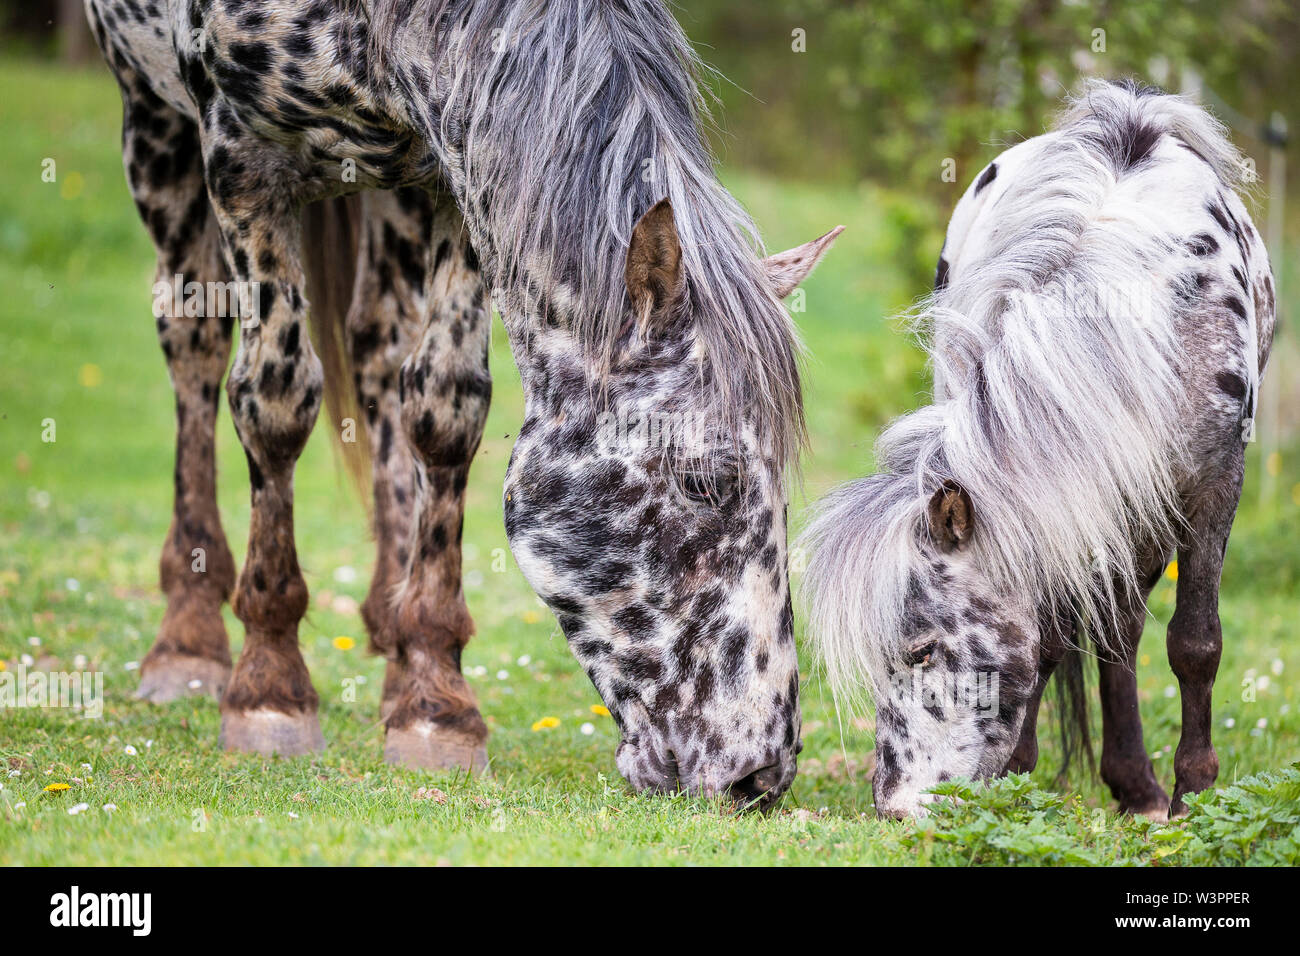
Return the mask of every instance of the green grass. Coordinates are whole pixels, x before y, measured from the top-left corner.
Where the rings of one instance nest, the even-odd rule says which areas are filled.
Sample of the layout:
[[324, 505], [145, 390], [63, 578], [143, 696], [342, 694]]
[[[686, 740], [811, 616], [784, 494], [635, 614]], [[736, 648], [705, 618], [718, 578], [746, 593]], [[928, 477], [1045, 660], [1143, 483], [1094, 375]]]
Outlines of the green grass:
[[[840, 724], [815, 673], [804, 660], [804, 753], [793, 789], [771, 816], [736, 815], [719, 803], [693, 798], [647, 798], [630, 793], [613, 766], [616, 733], [554, 624], [509, 558], [499, 509], [501, 480], [522, 407], [519, 381], [500, 327], [493, 341], [494, 406], [469, 488], [465, 548], [466, 590], [478, 628], [464, 661], [491, 729], [492, 774], [479, 780], [431, 776], [385, 766], [377, 710], [383, 663], [365, 655], [361, 622], [347, 602], [362, 599], [373, 554], [363, 509], [337, 470], [323, 429], [314, 436], [297, 468], [297, 541], [314, 604], [301, 629], [301, 645], [320, 695], [327, 749], [317, 757], [286, 760], [227, 754], [216, 748], [218, 708], [206, 699], [156, 708], [132, 700], [136, 671], [162, 617], [156, 562], [170, 513], [173, 404], [148, 305], [154, 259], [123, 182], [118, 153], [119, 107], [114, 85], [103, 71], [72, 74], [13, 59], [0, 61], [0, 179], [0, 564], [0, 659], [13, 669], [24, 653], [65, 671], [83, 665], [104, 671], [107, 703], [102, 721], [57, 709], [0, 710], [0, 769], [0, 864], [219, 863], [961, 863], [1043, 859], [1042, 838], [1060, 861], [1179, 863], [1197, 844], [1179, 827], [1154, 829], [1113, 816], [1105, 789], [1079, 772], [1068, 784], [1069, 800], [1048, 796], [1058, 755], [1050, 741], [1033, 780], [1006, 783], [919, 827], [874, 820], [865, 769], [872, 744], [870, 721]], [[870, 443], [884, 421], [924, 400], [924, 361], [884, 317], [913, 295], [894, 270], [893, 233], [878, 194], [789, 185], [731, 171], [725, 176], [777, 249], [803, 241], [842, 221], [851, 227], [807, 287], [802, 324], [810, 350], [807, 397], [814, 452], [805, 465], [808, 496], [871, 468]], [[1300, 540], [1297, 458], [1282, 455], [1278, 500], [1263, 506], [1252, 478], [1223, 577], [1224, 656], [1214, 703], [1222, 785], [1296, 760]], [[1178, 702], [1161, 643], [1172, 601], [1168, 582], [1157, 588], [1139, 675], [1149, 751], [1167, 788], [1178, 731]], [[227, 415], [219, 432], [220, 501], [230, 544], [242, 555], [249, 515], [245, 464]], [[56, 420], [57, 442], [41, 442], [43, 420]], [[57, 182], [42, 182], [41, 163], [57, 161]], [[544, 715], [559, 718], [554, 730], [530, 729]], [[1248, 701], [1242, 682], [1268, 677]], [[352, 651], [333, 646], [339, 634], [357, 639]], [[71, 784], [59, 795], [42, 790], [53, 781]], [[792, 504], [796, 525], [806, 504], [802, 494]], [[236, 645], [243, 634], [226, 612]]]

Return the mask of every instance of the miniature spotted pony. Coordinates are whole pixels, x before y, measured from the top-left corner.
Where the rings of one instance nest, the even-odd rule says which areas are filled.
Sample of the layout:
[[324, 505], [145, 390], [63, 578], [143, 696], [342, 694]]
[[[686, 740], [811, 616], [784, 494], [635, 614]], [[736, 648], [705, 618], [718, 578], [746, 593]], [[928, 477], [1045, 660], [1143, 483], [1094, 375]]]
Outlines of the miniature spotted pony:
[[[1274, 286], [1264, 245], [1235, 190], [1245, 168], [1217, 122], [1192, 103], [1147, 89], [1096, 82], [1086, 87], [1055, 131], [1012, 147], [982, 172], [954, 209], [932, 296], [921, 309], [934, 373], [934, 403], [893, 423], [877, 444], [880, 473], [834, 491], [809, 528], [811, 630], [834, 685], [847, 696], [869, 687], [876, 704], [875, 804], [882, 816], [923, 813], [934, 785], [952, 778], [979, 779], [1035, 766], [1038, 702], [1053, 668], [1084, 640], [1097, 646], [1103, 730], [1101, 773], [1123, 811], [1159, 817], [1183, 811], [1183, 797], [1213, 785], [1219, 767], [1211, 741], [1211, 695], [1223, 638], [1217, 609], [1220, 572], [1242, 485], [1245, 453], [1274, 327]], [[1148, 594], [1177, 550], [1177, 606], [1168, 630], [1169, 661], [1182, 689], [1182, 731], [1175, 757], [1172, 801], [1158, 782], [1142, 738], [1135, 667]]]
[[[317, 697], [298, 647], [298, 624], [309, 602], [293, 539], [293, 470], [325, 399], [336, 431], [349, 398], [360, 408], [373, 469], [375, 573], [362, 610], [372, 648], [388, 660], [383, 699], [387, 759], [423, 767], [483, 767], [487, 730], [459, 664], [473, 625], [462, 594], [460, 547], [466, 479], [488, 411], [490, 293], [503, 317], [526, 393], [526, 413], [505, 483], [505, 518], [513, 553], [610, 709], [621, 733], [616, 765], [637, 789], [725, 793], [770, 804], [792, 781], [799, 742], [798, 680], [786, 562], [784, 472], [803, 439], [796, 331], [780, 303], [828, 248], [835, 234], [764, 260], [754, 252], [753, 224], [717, 181], [699, 129], [705, 118], [695, 55], [659, 0], [155, 0], [87, 0], [88, 19], [124, 96], [123, 148], [130, 190], [157, 247], [160, 278], [239, 285], [239, 314], [217, 316], [165, 309], [156, 321], [178, 408], [174, 517], [160, 564], [167, 613], [141, 669], [140, 696], [160, 702], [197, 689], [221, 695], [221, 738], [227, 749], [295, 754], [322, 747]], [[215, 506], [213, 429], [232, 340], [237, 340], [225, 392], [248, 463], [253, 504], [247, 555], [238, 577]], [[607, 421], [706, 421], [710, 441], [684, 441], [678, 428], [649, 443], [604, 426]], [[228, 596], [247, 633], [233, 670], [220, 610]]]

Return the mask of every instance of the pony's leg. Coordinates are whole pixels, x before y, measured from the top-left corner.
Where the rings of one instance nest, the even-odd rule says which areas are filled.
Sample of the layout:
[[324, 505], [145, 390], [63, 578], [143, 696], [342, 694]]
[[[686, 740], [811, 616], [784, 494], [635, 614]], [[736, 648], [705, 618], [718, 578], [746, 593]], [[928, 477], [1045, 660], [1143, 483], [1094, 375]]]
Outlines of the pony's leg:
[[1071, 623], [1067, 617], [1052, 617], [1046, 612], [1042, 612], [1043, 625], [1039, 656], [1039, 670], [1035, 689], [1027, 706], [1019, 738], [1003, 773], [1027, 773], [1033, 771], [1037, 764], [1039, 753], [1037, 737], [1037, 724], [1042, 697], [1053, 673], [1070, 649]]
[[156, 280], [170, 290], [180, 286], [182, 302], [173, 295], [155, 297], [156, 326], [175, 396], [177, 425], [172, 522], [160, 558], [160, 584], [168, 603], [157, 637], [142, 662], [138, 697], [161, 703], [188, 694], [222, 695], [231, 670], [229, 642], [220, 611], [235, 582], [235, 565], [222, 528], [216, 500], [214, 434], [221, 380], [230, 354], [233, 316], [186, 315], [205, 311], [212, 299], [200, 292], [195, 302], [182, 295], [188, 283], [225, 283], [228, 274], [221, 257], [219, 233], [206, 194], [196, 125], [157, 97], [142, 78], [118, 65], [124, 106], [123, 145], [128, 182], [140, 214], [157, 248]]
[[428, 276], [433, 264], [430, 230], [435, 219], [434, 199], [423, 189], [388, 190], [362, 193], [356, 283], [346, 322], [346, 335], [358, 403], [364, 414], [371, 456], [376, 563], [368, 593], [361, 609], [372, 651], [388, 659], [380, 717], [387, 718], [401, 683], [393, 620], [395, 593], [406, 576], [417, 495], [417, 465], [406, 437], [398, 389], [401, 364], [409, 354], [428, 316]]
[[401, 421], [419, 467], [415, 517], [410, 533], [406, 568], [381, 645], [394, 649], [390, 698], [387, 705], [385, 758], [390, 762], [434, 769], [452, 767], [480, 770], [485, 766], [487, 729], [461, 671], [461, 652], [473, 630], [461, 587], [461, 543], [467, 475], [485, 424], [491, 392], [488, 355], [490, 313], [476, 255], [469, 244], [459, 212], [451, 201], [437, 197], [432, 222], [423, 231], [433, 255], [429, 264], [428, 317], [399, 373]]
[[216, 184], [210, 191], [234, 274], [258, 306], [255, 316], [241, 318], [238, 349], [226, 385], [232, 416], [247, 457], [251, 488], [249, 543], [245, 563], [236, 586], [232, 609], [247, 629], [244, 645], [222, 700], [221, 740], [226, 749], [296, 754], [324, 747], [317, 715], [318, 698], [298, 647], [297, 628], [308, 604], [308, 591], [299, 567], [294, 540], [293, 469], [315, 422], [322, 396], [323, 368], [310, 342], [299, 252], [299, 206], [277, 175], [273, 157], [263, 145], [223, 134], [204, 142], [204, 159]]
[[1222, 649], [1222, 632], [1218, 609], [1220, 577], [1233, 517], [1239, 500], [1244, 469], [1241, 451], [1233, 469], [1212, 488], [1201, 491], [1188, 505], [1186, 516], [1188, 526], [1178, 550], [1179, 569], [1175, 612], [1169, 625], [1166, 641], [1170, 665], [1179, 682], [1181, 702], [1181, 734], [1175, 753], [1175, 785], [1170, 810], [1171, 817], [1185, 814], [1184, 795], [1209, 788], [1218, 776], [1218, 759], [1211, 741], [1213, 683], [1216, 677]]
[[1147, 570], [1140, 597], [1132, 601], [1111, 636], [1111, 653], [1099, 653], [1099, 692], [1101, 701], [1103, 736], [1100, 774], [1118, 803], [1120, 812], [1162, 820], [1168, 818], [1169, 798], [1157, 780], [1144, 740], [1139, 706], [1136, 671], [1139, 644], [1145, 621], [1146, 599], [1163, 570], [1164, 562], [1157, 558]]

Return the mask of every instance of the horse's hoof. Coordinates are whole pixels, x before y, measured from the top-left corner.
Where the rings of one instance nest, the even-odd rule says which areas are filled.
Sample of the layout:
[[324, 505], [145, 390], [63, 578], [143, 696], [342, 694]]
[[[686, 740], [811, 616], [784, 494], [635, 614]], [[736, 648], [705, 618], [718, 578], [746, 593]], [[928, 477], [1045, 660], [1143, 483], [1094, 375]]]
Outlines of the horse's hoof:
[[380, 710], [380, 718], [382, 722], [386, 722], [395, 709], [402, 688], [404, 675], [404, 668], [396, 661], [390, 660], [386, 663]]
[[146, 661], [142, 667], [140, 684], [134, 694], [135, 698], [158, 704], [189, 696], [205, 695], [219, 700], [230, 677], [231, 666], [208, 658], [176, 653], [167, 653]]
[[484, 740], [465, 732], [428, 722], [414, 722], [403, 728], [388, 728], [384, 756], [386, 762], [412, 768], [433, 770], [462, 769], [480, 774], [486, 767], [488, 759]]
[[267, 709], [223, 713], [221, 718], [220, 743], [227, 750], [292, 756], [321, 751], [325, 745], [316, 711], [289, 714]]

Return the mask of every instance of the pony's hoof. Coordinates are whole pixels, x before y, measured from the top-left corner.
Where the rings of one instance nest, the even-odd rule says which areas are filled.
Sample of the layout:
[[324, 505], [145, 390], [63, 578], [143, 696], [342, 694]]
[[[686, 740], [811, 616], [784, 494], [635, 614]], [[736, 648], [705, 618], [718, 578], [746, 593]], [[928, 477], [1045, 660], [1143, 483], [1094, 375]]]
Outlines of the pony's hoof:
[[205, 695], [219, 700], [231, 675], [231, 666], [207, 658], [184, 654], [168, 653], [146, 661], [142, 668], [140, 684], [134, 694], [135, 698], [158, 704], [189, 696]]
[[488, 759], [485, 741], [477, 736], [436, 724], [420, 721], [399, 729], [391, 728], [387, 729], [384, 756], [386, 762], [412, 768], [433, 770], [462, 769], [479, 774], [486, 768]]
[[316, 711], [289, 714], [267, 709], [223, 713], [221, 718], [220, 743], [227, 750], [292, 756], [321, 751], [325, 746]]
[[1120, 804], [1119, 813], [1135, 817], [1142, 817], [1154, 823], [1167, 823], [1170, 819], [1170, 804], [1167, 798], [1165, 800], [1149, 802], [1137, 806]]
[[1166, 823], [1171, 819], [1170, 810], [1170, 798], [1157, 787], [1154, 792], [1137, 799], [1127, 801], [1121, 800], [1118, 808], [1120, 813], [1129, 815], [1133, 817], [1143, 817], [1155, 823]]

